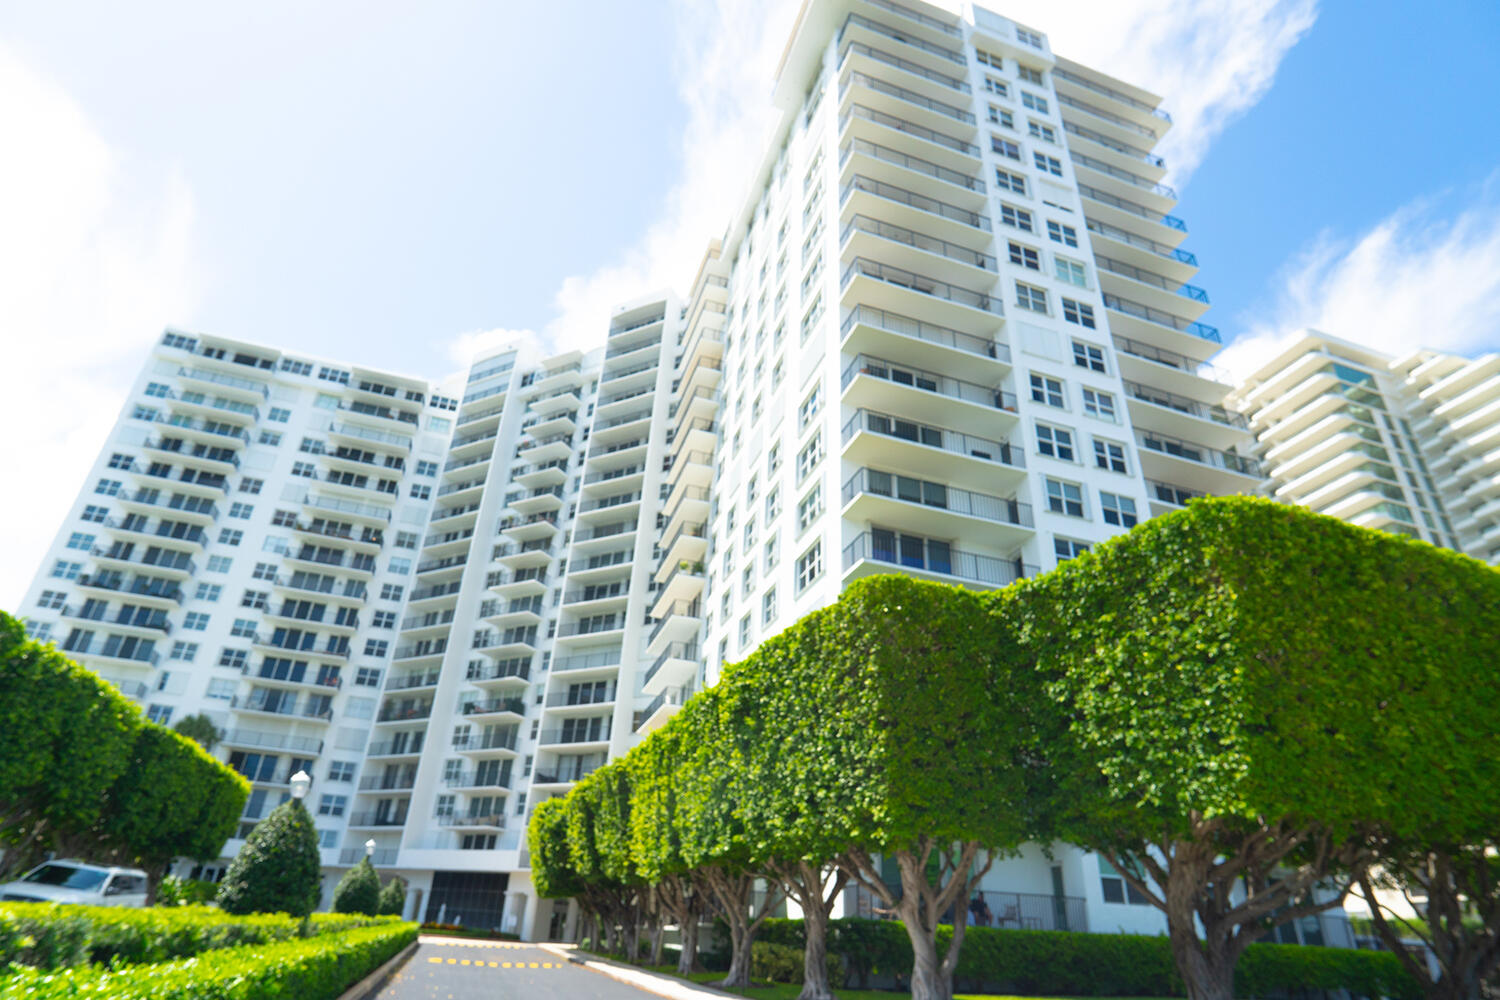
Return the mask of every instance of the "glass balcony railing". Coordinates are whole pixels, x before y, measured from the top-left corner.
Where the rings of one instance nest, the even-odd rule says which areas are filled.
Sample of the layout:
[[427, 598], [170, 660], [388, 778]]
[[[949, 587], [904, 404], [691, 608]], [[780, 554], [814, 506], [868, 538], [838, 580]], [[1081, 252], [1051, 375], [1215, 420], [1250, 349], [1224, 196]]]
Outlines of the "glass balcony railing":
[[1218, 328], [1196, 321], [1191, 321], [1161, 310], [1105, 293], [1103, 298], [1106, 308], [1125, 314], [1150, 323], [1194, 336], [1215, 343], [1223, 343]]
[[870, 495], [984, 520], [1024, 527], [1033, 527], [1033, 520], [1030, 505], [1014, 499], [973, 492], [943, 484], [861, 467], [843, 484], [841, 500], [846, 504], [861, 495]]
[[843, 562], [846, 572], [863, 559], [888, 564], [894, 567], [928, 572], [986, 586], [1002, 587], [1037, 572], [1036, 567], [1026, 565], [1019, 559], [1003, 559], [954, 549], [945, 543], [935, 543], [931, 540], [914, 539], [928, 544], [902, 544], [909, 541], [909, 536], [898, 536], [891, 532], [864, 532], [855, 537], [844, 549]]
[[986, 386], [861, 354], [841, 374], [841, 388], [847, 388], [856, 377], [864, 376], [993, 408], [1016, 411], [1016, 400], [1014, 395], [1002, 389]]

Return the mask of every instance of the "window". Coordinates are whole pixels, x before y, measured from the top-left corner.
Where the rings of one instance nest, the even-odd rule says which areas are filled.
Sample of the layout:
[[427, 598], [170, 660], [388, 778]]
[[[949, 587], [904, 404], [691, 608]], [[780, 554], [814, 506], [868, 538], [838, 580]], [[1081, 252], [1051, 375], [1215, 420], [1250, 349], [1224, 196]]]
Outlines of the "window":
[[1024, 44], [1039, 49], [1043, 49], [1043, 40], [1041, 35], [1026, 29], [1016, 26], [1016, 33], [1018, 40]]
[[395, 628], [398, 614], [394, 611], [374, 611], [372, 619], [372, 626], [376, 628], [385, 629], [391, 629]]
[[1104, 521], [1109, 524], [1126, 528], [1134, 527], [1137, 522], [1136, 507], [1133, 499], [1111, 493], [1100, 491], [1101, 507]]
[[291, 413], [289, 409], [278, 407], [271, 407], [268, 412], [268, 419], [273, 422], [280, 422], [284, 423], [288, 421]]
[[1043, 455], [1070, 462], [1076, 461], [1071, 431], [1049, 425], [1038, 423], [1036, 427], [1038, 453]]
[[320, 799], [317, 811], [317, 815], [321, 816], [340, 817], [344, 815], [348, 800], [347, 796], [323, 794]]
[[1074, 228], [1049, 219], [1046, 224], [1049, 238], [1053, 241], [1074, 248], [1078, 247], [1077, 234]]
[[115, 496], [119, 494], [123, 487], [122, 482], [109, 479], [100, 479], [97, 483], [94, 490], [96, 494], [111, 496]]
[[1024, 176], [998, 167], [995, 172], [997, 187], [1002, 190], [1008, 190], [1023, 196], [1027, 195], [1026, 184]]
[[253, 513], [253, 505], [245, 503], [236, 502], [231, 505], [228, 516], [235, 519], [249, 519]]
[[1063, 307], [1063, 314], [1065, 321], [1076, 324], [1088, 329], [1095, 329], [1096, 325], [1093, 307], [1068, 298], [1064, 297], [1061, 299]]
[[795, 565], [795, 579], [797, 592], [801, 592], [820, 576], [823, 570], [821, 547], [821, 539], [798, 558]]
[[65, 548], [87, 551], [92, 547], [96, 536], [92, 534], [77, 532], [72, 532]]
[[[1025, 108], [1045, 114], [1049, 113], [1049, 107], [1046, 99], [1025, 91], [1021, 91], [1021, 102]], [[1024, 79], [1027, 71], [1025, 67], [1020, 67], [1019, 71]]]
[[823, 510], [823, 504], [820, 482], [798, 503], [797, 514], [798, 532], [804, 531], [812, 525]]
[[161, 725], [165, 725], [169, 723], [173, 713], [173, 707], [159, 704], [148, 705], [147, 716], [149, 720]]
[[235, 529], [222, 528], [218, 535], [218, 543], [231, 546], [238, 546], [241, 542], [243, 538], [243, 531]]
[[797, 480], [799, 484], [807, 477], [823, 458], [822, 434], [820, 429], [811, 439], [798, 455], [796, 464]]
[[196, 586], [195, 599], [210, 602], [217, 602], [220, 597], [222, 589], [222, 585], [199, 582]]
[[404, 593], [404, 585], [387, 583], [382, 585], [380, 596], [380, 600], [400, 601]]
[[762, 619], [763, 625], [769, 625], [775, 618], [777, 613], [776, 592], [774, 587], [763, 594], [762, 605]]
[[1075, 484], [1049, 478], [1044, 479], [1049, 510], [1055, 513], [1078, 517], [1084, 517], [1084, 510], [1081, 487]]
[[149, 382], [144, 391], [145, 395], [149, 397], [168, 398], [171, 394], [169, 386], [161, 383]]
[[1036, 271], [1040, 271], [1039, 251], [1010, 240], [1007, 245], [1010, 263]]
[[1044, 172], [1059, 177], [1063, 176], [1061, 164], [1058, 158], [1038, 152], [1034, 152], [1033, 157], [1036, 168]]
[[[1028, 120], [1028, 132], [1031, 137], [1039, 139], [1049, 143], [1056, 143], [1056, 135], [1054, 130], [1051, 126], [1032, 120]], [[1053, 157], [1045, 157], [1053, 162], [1057, 162]], [[1034, 153], [1034, 157], [1041, 155]]]
[[280, 361], [280, 366], [282, 370], [295, 375], [301, 375], [306, 376], [311, 375], [312, 369], [311, 364], [306, 362], [284, 357]]
[[1103, 350], [1098, 346], [1074, 340], [1072, 344], [1072, 351], [1075, 365], [1100, 373], [1106, 372]]
[[799, 432], [805, 429], [819, 412], [821, 408], [821, 382], [809, 394], [800, 405], [798, 411], [798, 428]]
[[1060, 408], [1065, 406], [1062, 381], [1033, 372], [1030, 377], [1031, 397], [1033, 401]]
[[379, 668], [369, 667], [359, 667], [356, 672], [354, 683], [359, 686], [379, 687], [383, 671]]
[[[1122, 877], [1119, 872], [1102, 855], [1098, 858], [1101, 880], [1101, 893], [1104, 902], [1137, 905], [1151, 905], [1149, 899]], [[1131, 860], [1122, 858], [1122, 863], [1132, 864], [1131, 874], [1138, 879], [1145, 880], [1139, 869]]]
[[169, 655], [169, 659], [187, 662], [192, 662], [195, 658], [199, 649], [200, 644], [179, 640], [174, 643]]
[[1014, 121], [1012, 113], [1008, 110], [1004, 109], [992, 104], [988, 105], [988, 122], [1007, 128], [1014, 128]]
[[357, 766], [356, 762], [346, 761], [331, 761], [329, 765], [328, 780], [332, 782], [353, 782]]
[[306, 462], [298, 461], [293, 464], [292, 475], [310, 478], [317, 478], [317, 472], [315, 464]]
[[252, 577], [257, 580], [272, 581], [276, 579], [277, 569], [275, 563], [256, 562], [253, 569]]
[[742, 579], [742, 597], [748, 599], [754, 586], [755, 580], [755, 567], [752, 559], [745, 566], [741, 575]]
[[233, 637], [254, 638], [256, 634], [256, 621], [249, 619], [241, 619], [234, 619], [230, 632]]
[[87, 505], [82, 512], [81, 519], [85, 521], [97, 523], [102, 523], [107, 520], [109, 511], [106, 507], [95, 505]]
[[185, 617], [183, 623], [183, 628], [190, 630], [206, 630], [210, 617], [208, 614], [199, 612], [189, 612]]
[[246, 664], [248, 656], [247, 651], [242, 649], [223, 648], [218, 661], [218, 666], [234, 669], [243, 669]]
[[992, 151], [1013, 161], [1020, 162], [1020, 148], [1017, 143], [999, 136], [991, 136]]
[[1009, 88], [1006, 82], [995, 77], [987, 74], [985, 78], [984, 86], [986, 91], [993, 94], [1004, 97], [1009, 97]]
[[205, 694], [207, 698], [215, 700], [231, 701], [235, 695], [238, 682], [232, 679], [222, 678], [216, 678], [209, 681]]
[[54, 578], [69, 580], [73, 580], [78, 577], [83, 567], [82, 563], [57, 560], [50, 574]]
[[45, 590], [41, 593], [38, 602], [39, 609], [60, 609], [64, 607], [66, 598], [66, 593], [61, 591]]
[[1115, 423], [1115, 408], [1112, 395], [1098, 390], [1084, 388], [1082, 392], [1084, 413]]
[[777, 487], [769, 491], [766, 497], [765, 506], [765, 518], [768, 523], [780, 514], [780, 489]]
[[248, 494], [259, 494], [264, 486], [264, 481], [257, 478], [243, 478], [239, 484], [238, 491]]
[[1017, 68], [1017, 75], [1022, 81], [1039, 86], [1043, 85], [1043, 79], [1041, 71], [1035, 69], [1018, 63]]
[[1048, 313], [1047, 294], [1044, 289], [1019, 282], [1016, 282], [1016, 305], [1020, 308], [1043, 314]]
[[413, 498], [420, 500], [430, 500], [432, 493], [432, 486], [424, 484], [412, 484], [409, 491], [409, 495]]
[[147, 421], [156, 421], [158, 416], [158, 409], [137, 404], [133, 407], [132, 418]]
[[742, 652], [750, 645], [752, 635], [751, 631], [752, 625], [751, 615], [747, 613], [741, 619], [739, 623], [739, 645]]
[[415, 550], [419, 547], [420, 537], [419, 533], [402, 531], [397, 533], [394, 544], [397, 547]]
[[768, 572], [777, 564], [779, 556], [778, 545], [778, 536], [774, 534], [763, 544], [763, 550], [764, 570]]
[[1063, 281], [1076, 286], [1084, 288], [1088, 287], [1085, 266], [1081, 263], [1061, 257], [1054, 257], [1055, 276]]
[[1055, 535], [1054, 540], [1054, 551], [1058, 562], [1069, 560], [1089, 551], [1090, 544]]
[[1003, 224], [1025, 232], [1033, 232], [1033, 222], [1031, 212], [1001, 203], [1000, 208], [1000, 219]]
[[1118, 473], [1127, 473], [1127, 465], [1123, 446], [1111, 441], [1095, 438], [1093, 442], [1096, 464], [1099, 468]]
[[274, 510], [271, 521], [272, 525], [278, 527], [294, 527], [297, 522], [297, 516], [294, 511], [280, 510]]
[[377, 658], [382, 658], [387, 655], [389, 648], [389, 642], [385, 640], [367, 639], [364, 650], [364, 655]]
[[277, 553], [286, 556], [289, 552], [289, 544], [287, 538], [276, 536], [268, 536], [263, 538], [262, 551]]
[[283, 436], [279, 433], [266, 430], [262, 430], [259, 434], [258, 440], [260, 444], [274, 447], [279, 445]]
[[131, 465], [133, 460], [131, 455], [119, 453], [113, 453], [110, 458], [107, 464], [109, 469], [128, 469]]
[[402, 575], [406, 575], [410, 573], [411, 569], [411, 560], [406, 558], [398, 557], [392, 557], [389, 561], [388, 567], [390, 572]]

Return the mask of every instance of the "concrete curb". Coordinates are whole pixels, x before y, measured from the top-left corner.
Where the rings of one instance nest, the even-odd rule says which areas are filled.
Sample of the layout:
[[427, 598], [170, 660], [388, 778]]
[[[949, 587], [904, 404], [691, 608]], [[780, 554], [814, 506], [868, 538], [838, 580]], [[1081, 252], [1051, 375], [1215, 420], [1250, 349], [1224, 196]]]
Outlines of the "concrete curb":
[[570, 945], [539, 943], [537, 947], [573, 964], [669, 1000], [704, 1000], [708, 998], [729, 998], [744, 1000], [737, 995], [669, 976], [659, 974], [583, 952]]
[[418, 948], [419, 942], [414, 940], [411, 944], [379, 967], [354, 986], [340, 994], [338, 1000], [366, 1000], [380, 990], [388, 980], [393, 975], [408, 961]]

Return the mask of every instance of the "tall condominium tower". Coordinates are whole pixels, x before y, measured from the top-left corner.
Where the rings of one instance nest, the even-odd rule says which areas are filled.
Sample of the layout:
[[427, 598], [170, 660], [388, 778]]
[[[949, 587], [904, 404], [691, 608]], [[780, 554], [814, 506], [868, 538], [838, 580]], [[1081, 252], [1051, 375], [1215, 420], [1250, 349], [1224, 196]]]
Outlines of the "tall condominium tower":
[[1310, 330], [1247, 378], [1230, 399], [1248, 414], [1270, 477], [1264, 486], [1271, 496], [1364, 526], [1406, 534], [1500, 565], [1500, 357], [1492, 354], [1473, 360], [1423, 349], [1398, 358]]
[[[730, 662], [866, 573], [897, 572], [974, 587], [1003, 587], [1198, 495], [1254, 492], [1260, 479], [1244, 420], [1219, 406], [1227, 389], [1205, 362], [1219, 347], [1195, 269], [1155, 145], [1170, 125], [1153, 94], [1052, 54], [1044, 35], [978, 7], [959, 17], [913, 0], [809, 0], [800, 13], [775, 81], [781, 118], [744, 205], [708, 249], [684, 299], [656, 293], [620, 308], [594, 350], [537, 361], [508, 350], [476, 361], [459, 388], [437, 396], [424, 382], [298, 361], [264, 348], [169, 333], [136, 388], [100, 465], [150, 463], [151, 425], [190, 385], [152, 373], [195, 366], [248, 384], [238, 393], [193, 390], [237, 404], [230, 426], [245, 467], [219, 466], [210, 506], [260, 483], [237, 547], [206, 532], [244, 520], [227, 509], [201, 515], [200, 553], [184, 543], [182, 559], [224, 561], [141, 584], [170, 591], [150, 604], [161, 628], [203, 631], [192, 667], [149, 664], [127, 673], [93, 648], [116, 640], [72, 631], [89, 580], [89, 519], [123, 517], [125, 500], [81, 498], [24, 608], [38, 634], [61, 640], [143, 699], [157, 717], [205, 708], [231, 733], [226, 758], [257, 782], [247, 825], [283, 794], [289, 771], [308, 769], [330, 878], [372, 848], [375, 865], [410, 880], [409, 913], [548, 936], [571, 928], [569, 904], [538, 900], [529, 880], [524, 828], [528, 813], [660, 725]], [[1001, 923], [1035, 928], [1161, 931], [1160, 917], [1094, 856], [1061, 847], [998, 864], [984, 886]], [[1315, 921], [1293, 937], [1332, 937]]]

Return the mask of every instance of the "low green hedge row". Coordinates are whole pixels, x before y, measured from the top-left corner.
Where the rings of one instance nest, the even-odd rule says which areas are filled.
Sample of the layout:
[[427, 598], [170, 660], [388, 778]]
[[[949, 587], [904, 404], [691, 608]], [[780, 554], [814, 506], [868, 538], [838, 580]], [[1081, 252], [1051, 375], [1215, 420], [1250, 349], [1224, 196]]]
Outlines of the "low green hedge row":
[[[51, 969], [118, 961], [131, 964], [160, 962], [192, 956], [203, 951], [304, 937], [302, 921], [285, 914], [230, 915], [209, 906], [156, 907], [140, 909], [35, 903], [0, 903], [0, 969], [8, 963]], [[310, 936], [374, 925], [399, 922], [399, 918], [341, 914], [313, 914], [305, 931]]]
[[[751, 950], [751, 975], [753, 980], [800, 985], [804, 983], [805, 971], [805, 962], [802, 948], [770, 942], [754, 941]], [[845, 968], [843, 959], [837, 954], [831, 953], [826, 956], [825, 962], [830, 983], [840, 985], [845, 983]]]
[[[1185, 993], [1165, 936], [1039, 931], [968, 927], [955, 977], [964, 989], [1020, 994], [1083, 996], [1181, 996]], [[1394, 955], [1384, 952], [1296, 945], [1253, 944], [1237, 964], [1235, 994], [1251, 998], [1304, 989], [1347, 990], [1354, 996], [1416, 1000], [1421, 992]], [[909, 975], [913, 959], [909, 939], [901, 922], [847, 918], [829, 922], [828, 953], [844, 958], [847, 985], [865, 985], [870, 975]], [[804, 942], [801, 920], [767, 920], [755, 941], [801, 949]], [[952, 928], [939, 928], [939, 949], [947, 949]]]
[[50, 972], [15, 966], [9, 976], [0, 976], [0, 1000], [247, 1000], [333, 1000], [417, 938], [415, 924], [383, 922], [379, 925], [268, 944], [250, 944], [156, 965], [72, 968]]

